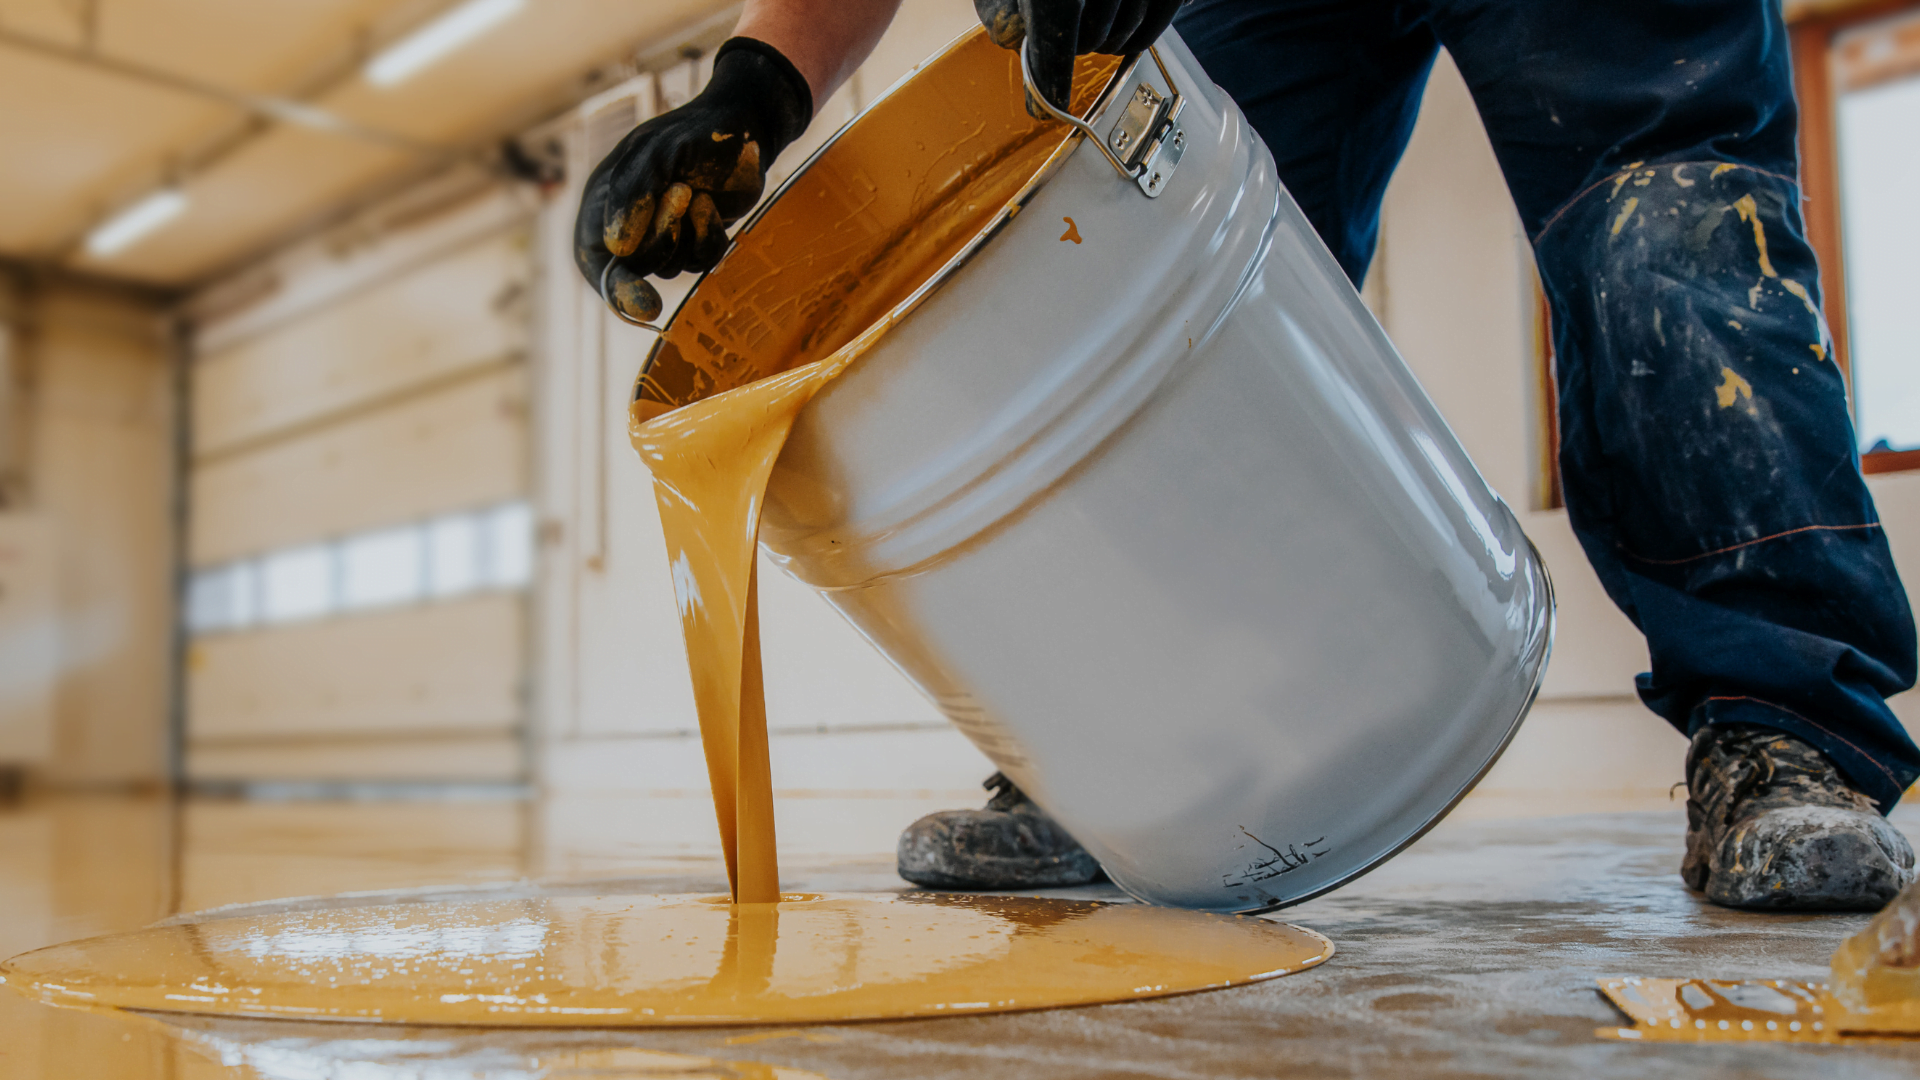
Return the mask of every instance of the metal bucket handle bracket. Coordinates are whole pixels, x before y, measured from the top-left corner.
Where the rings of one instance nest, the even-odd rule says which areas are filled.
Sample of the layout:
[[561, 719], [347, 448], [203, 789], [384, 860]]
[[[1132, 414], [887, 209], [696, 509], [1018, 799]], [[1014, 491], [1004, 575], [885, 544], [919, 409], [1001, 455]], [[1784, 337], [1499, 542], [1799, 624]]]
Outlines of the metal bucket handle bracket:
[[[1155, 47], [1148, 48], [1169, 93], [1163, 95], [1145, 80], [1138, 83], [1121, 116], [1104, 140], [1087, 120], [1055, 107], [1038, 88], [1032, 70], [1026, 40], [1019, 51], [1022, 74], [1028, 96], [1056, 119], [1069, 124], [1094, 144], [1122, 178], [1133, 181], [1148, 198], [1157, 198], [1179, 164], [1185, 147], [1184, 130], [1178, 123], [1186, 101]], [[1127, 56], [1118, 70], [1122, 73], [1133, 71], [1139, 56]]]

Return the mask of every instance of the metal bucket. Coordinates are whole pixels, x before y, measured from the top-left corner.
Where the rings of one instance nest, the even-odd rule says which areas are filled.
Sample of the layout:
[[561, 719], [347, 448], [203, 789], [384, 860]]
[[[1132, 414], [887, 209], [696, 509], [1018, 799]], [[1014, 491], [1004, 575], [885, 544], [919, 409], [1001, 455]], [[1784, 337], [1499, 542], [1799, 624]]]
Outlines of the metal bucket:
[[881, 323], [863, 357], [803, 411], [767, 489], [761, 536], [766, 551], [827, 599], [997, 765], [1088, 847], [1119, 886], [1145, 901], [1219, 911], [1266, 910], [1321, 894], [1371, 869], [1432, 827], [1492, 765], [1529, 707], [1544, 671], [1554, 624], [1549, 577], [1509, 509], [1491, 492], [1277, 178], [1271, 154], [1172, 32], [1149, 57], [1085, 67], [1074, 99], [1107, 149], [1087, 149], [1074, 128], [1024, 117], [1019, 61], [974, 32], [926, 63], [816, 154], [746, 228], [677, 312], [638, 383], [638, 418], [825, 354]]

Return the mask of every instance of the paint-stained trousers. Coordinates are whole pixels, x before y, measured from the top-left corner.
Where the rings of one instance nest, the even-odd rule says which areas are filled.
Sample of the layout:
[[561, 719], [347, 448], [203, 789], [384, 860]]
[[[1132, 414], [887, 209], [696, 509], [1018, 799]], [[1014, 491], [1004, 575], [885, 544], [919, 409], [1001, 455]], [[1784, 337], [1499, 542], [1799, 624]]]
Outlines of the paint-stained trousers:
[[1644, 703], [1689, 735], [1703, 724], [1756, 724], [1783, 730], [1818, 746], [1885, 812], [1920, 772], [1920, 753], [1884, 701], [1916, 680], [1915, 626], [1872, 501], [1861, 478], [1843, 382], [1820, 311], [1820, 283], [1801, 214], [1788, 44], [1778, 0], [1195, 0], [1175, 25], [1210, 74], [1238, 102], [1275, 156], [1281, 178], [1349, 275], [1360, 282], [1375, 248], [1382, 194], [1412, 130], [1426, 78], [1441, 46], [1447, 48], [1475, 99], [1534, 251], [1551, 309], [1559, 396], [1562, 481], [1572, 525], [1611, 597], [1647, 636], [1652, 670], [1637, 679]]

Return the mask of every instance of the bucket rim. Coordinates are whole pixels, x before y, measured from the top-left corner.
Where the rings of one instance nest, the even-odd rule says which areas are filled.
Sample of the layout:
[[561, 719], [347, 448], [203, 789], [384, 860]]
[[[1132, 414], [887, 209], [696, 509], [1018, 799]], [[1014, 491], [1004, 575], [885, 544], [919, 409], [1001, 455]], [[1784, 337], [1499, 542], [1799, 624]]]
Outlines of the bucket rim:
[[[879, 327], [888, 333], [961, 270], [1018, 215], [1061, 169], [1087, 137], [1077, 128], [1069, 127], [1060, 143], [1002, 207], [964, 243], [960, 249], [901, 300], [848, 339], [857, 340]], [[956, 36], [944, 46], [915, 65], [833, 133], [748, 214], [733, 233], [728, 252], [761, 221], [806, 174], [867, 117], [890, 101], [923, 71], [987, 35], [984, 25], [976, 25]], [[679, 319], [706, 280], [721, 267], [724, 257], [715, 266], [701, 272], [671, 313], [653, 327], [657, 336], [638, 369], [628, 401], [635, 411], [635, 423], [649, 421], [693, 402], [669, 407], [641, 396], [652, 370]], [[1085, 118], [1090, 122], [1105, 115], [1148, 53], [1144, 51], [1122, 59], [1094, 99]], [[661, 406], [647, 411], [646, 404]]]

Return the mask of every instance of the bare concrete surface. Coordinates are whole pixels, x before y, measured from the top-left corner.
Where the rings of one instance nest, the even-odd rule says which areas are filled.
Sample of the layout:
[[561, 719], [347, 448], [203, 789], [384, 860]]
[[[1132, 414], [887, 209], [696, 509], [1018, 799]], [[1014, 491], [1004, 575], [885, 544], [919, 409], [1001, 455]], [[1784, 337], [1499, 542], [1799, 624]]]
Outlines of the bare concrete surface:
[[[1920, 1076], [1920, 1041], [1913, 1046], [1655, 1045], [1602, 1041], [1593, 1029], [1623, 1022], [1593, 987], [1605, 975], [1820, 978], [1834, 945], [1865, 922], [1865, 915], [1758, 915], [1719, 910], [1686, 891], [1677, 879], [1684, 815], [1671, 810], [1448, 822], [1386, 866], [1347, 888], [1277, 916], [1329, 935], [1340, 952], [1322, 968], [1251, 987], [1155, 1001], [1039, 1013], [796, 1029], [654, 1032], [519, 1032], [218, 1020], [154, 1023], [54, 1011], [14, 998], [0, 1003], [0, 1078], [55, 1076], [331, 1078], [415, 1080], [653, 1077], [883, 1078], [1036, 1077], [1392, 1077], [1781, 1077], [1874, 1078]], [[503, 882], [492, 864], [478, 864], [477, 879], [461, 886], [491, 893], [720, 890], [717, 874], [650, 871], [624, 880], [540, 885]], [[903, 888], [885, 860], [842, 860], [794, 867], [787, 888], [825, 891]], [[388, 894], [304, 903], [333, 905], [397, 899]], [[109, 1049], [117, 1051], [111, 1072], [97, 1071]], [[412, 900], [447, 894], [437, 889], [406, 894]], [[1110, 888], [1065, 893], [1117, 896]], [[1895, 816], [1912, 831], [1920, 815]]]

